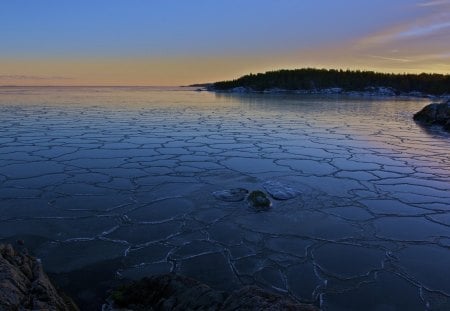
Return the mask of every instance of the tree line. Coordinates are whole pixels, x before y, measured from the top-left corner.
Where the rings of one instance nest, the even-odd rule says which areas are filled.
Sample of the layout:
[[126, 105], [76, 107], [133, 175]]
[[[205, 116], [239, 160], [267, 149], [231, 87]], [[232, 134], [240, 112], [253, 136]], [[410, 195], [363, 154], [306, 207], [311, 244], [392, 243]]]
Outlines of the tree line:
[[277, 88], [287, 90], [318, 90], [332, 88], [340, 88], [344, 91], [364, 91], [371, 87], [385, 87], [393, 89], [397, 93], [402, 93], [419, 92], [427, 94], [437, 95], [450, 94], [450, 75], [422, 73], [420, 74], [404, 74], [382, 73], [370, 71], [361, 71], [305, 68], [304, 69], [269, 71], [264, 73], [252, 74], [246, 75], [234, 80], [217, 82], [213, 84], [213, 88], [217, 90], [229, 90], [238, 87], [244, 87], [256, 91], [263, 91]]

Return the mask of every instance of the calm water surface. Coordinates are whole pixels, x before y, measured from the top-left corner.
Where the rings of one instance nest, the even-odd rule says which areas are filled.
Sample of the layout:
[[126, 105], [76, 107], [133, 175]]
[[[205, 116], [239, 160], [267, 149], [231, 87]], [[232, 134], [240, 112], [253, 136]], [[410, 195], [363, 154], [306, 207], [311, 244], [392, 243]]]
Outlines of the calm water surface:
[[[450, 136], [437, 129], [425, 130], [411, 120], [413, 113], [426, 105], [428, 101], [273, 95], [242, 95], [199, 93], [186, 89], [122, 88], [0, 88], [0, 241], [24, 240], [30, 252], [39, 257], [52, 277], [84, 307], [100, 303], [105, 288], [120, 280], [173, 271], [197, 278], [215, 288], [228, 290], [252, 283], [291, 296], [298, 300], [319, 304], [325, 310], [450, 310]], [[269, 190], [273, 184], [299, 191], [299, 196], [288, 200], [275, 200], [270, 212], [254, 212], [245, 201], [226, 202], [215, 199], [212, 192], [234, 188]]]

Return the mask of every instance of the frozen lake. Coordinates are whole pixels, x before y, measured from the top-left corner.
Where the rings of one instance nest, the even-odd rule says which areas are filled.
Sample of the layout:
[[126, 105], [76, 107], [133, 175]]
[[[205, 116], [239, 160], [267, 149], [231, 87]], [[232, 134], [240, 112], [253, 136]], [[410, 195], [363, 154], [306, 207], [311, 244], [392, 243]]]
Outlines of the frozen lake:
[[[217, 94], [177, 88], [0, 88], [0, 241], [24, 240], [31, 253], [42, 259], [45, 268], [58, 284], [83, 305], [99, 303], [104, 290], [117, 280], [173, 271], [196, 278], [215, 288], [229, 290], [248, 284], [256, 284], [277, 292], [286, 293], [299, 300], [319, 304], [325, 310], [450, 310], [450, 135], [435, 129], [424, 129], [412, 121], [412, 115], [430, 101], [279, 95]], [[229, 202], [218, 199], [211, 193], [234, 188], [269, 191], [286, 189], [297, 195], [288, 200], [275, 200], [270, 211], [256, 212], [244, 201]]]

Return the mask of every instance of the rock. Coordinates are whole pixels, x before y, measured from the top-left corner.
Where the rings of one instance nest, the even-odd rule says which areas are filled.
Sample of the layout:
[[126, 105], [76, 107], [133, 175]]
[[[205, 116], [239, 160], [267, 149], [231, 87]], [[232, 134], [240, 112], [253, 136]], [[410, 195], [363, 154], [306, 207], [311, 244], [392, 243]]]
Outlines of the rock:
[[427, 95], [423, 93], [418, 91], [412, 91], [405, 94], [406, 95], [412, 97], [424, 97]]
[[110, 310], [119, 310], [116, 308], [125, 308], [133, 310], [205, 310], [207, 309], [218, 310], [222, 304], [225, 298], [225, 294], [221, 292], [213, 290], [208, 286], [190, 278], [172, 274], [159, 275], [148, 278], [144, 278], [129, 285], [126, 285], [114, 291], [111, 296], [112, 303], [105, 309]]
[[268, 197], [264, 192], [257, 190], [256, 191], [252, 191], [247, 197], [247, 201], [250, 207], [251, 207], [259, 211], [261, 211], [268, 210], [272, 205], [272, 203]]
[[249, 89], [245, 87], [234, 87], [236, 88], [232, 88], [230, 91], [230, 92], [235, 93], [248, 93], [249, 91]]
[[295, 197], [300, 194], [300, 192], [292, 188], [277, 181], [268, 181], [263, 184], [264, 189], [275, 199], [278, 200], [286, 200], [291, 199]]
[[248, 193], [248, 190], [241, 188], [235, 188], [233, 189], [217, 191], [216, 191], [212, 193], [213, 195], [216, 199], [228, 202], [238, 202], [244, 200]]
[[443, 126], [444, 130], [450, 131], [450, 100], [447, 100], [447, 102], [441, 103], [433, 103], [424, 107], [421, 111], [417, 112], [414, 116], [414, 120], [424, 123], [428, 125], [433, 125], [435, 124]]
[[303, 304], [300, 304], [287, 297], [275, 294], [254, 286], [246, 286], [240, 290], [233, 292], [225, 301], [220, 309], [221, 311], [244, 310], [263, 310], [272, 311], [281, 310], [315, 311], [319, 310], [315, 306]]
[[323, 94], [340, 94], [344, 92], [343, 88], [335, 87], [333, 88], [325, 88], [320, 90], [320, 93]]
[[280, 88], [268, 88], [270, 89], [266, 89], [262, 91], [262, 93], [273, 94], [289, 92], [288, 90]]
[[450, 132], [450, 120], [448, 121], [447, 121], [443, 128], [445, 128], [443, 129]]
[[118, 289], [114, 291], [109, 300], [108, 304], [104, 305], [103, 311], [134, 310], [212, 310], [221, 311], [244, 310], [283, 310], [316, 311], [319, 309], [311, 305], [300, 304], [286, 297], [269, 292], [257, 287], [252, 286], [248, 286], [229, 294], [211, 289], [210, 287], [195, 280], [190, 278], [174, 274], [167, 274], [143, 279]]
[[79, 310], [72, 300], [61, 293], [54, 287], [43, 270], [42, 266], [38, 260], [24, 253], [17, 252], [11, 245], [0, 244], [0, 310]]
[[374, 96], [396, 96], [396, 90], [390, 87], [376, 87], [370, 86], [372, 87], [366, 87], [364, 90], [367, 95]]

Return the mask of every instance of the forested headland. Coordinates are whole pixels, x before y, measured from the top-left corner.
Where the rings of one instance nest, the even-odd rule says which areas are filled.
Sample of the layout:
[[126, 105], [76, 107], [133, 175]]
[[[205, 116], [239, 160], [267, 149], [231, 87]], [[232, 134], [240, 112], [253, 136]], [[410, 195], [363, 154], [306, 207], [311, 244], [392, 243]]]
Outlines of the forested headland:
[[424, 73], [418, 74], [403, 74], [383, 73], [370, 71], [322, 69], [305, 68], [304, 69], [269, 71], [264, 73], [252, 74], [246, 75], [234, 80], [217, 82], [212, 84], [211, 89], [219, 91], [228, 91], [238, 88], [241, 90], [261, 92], [262, 91], [278, 90], [295, 91], [310, 91], [331, 90], [332, 93], [347, 92], [362, 92], [376, 88], [383, 88], [388, 90], [395, 95], [410, 93], [419, 93], [439, 96], [447, 94], [450, 94], [450, 75]]

